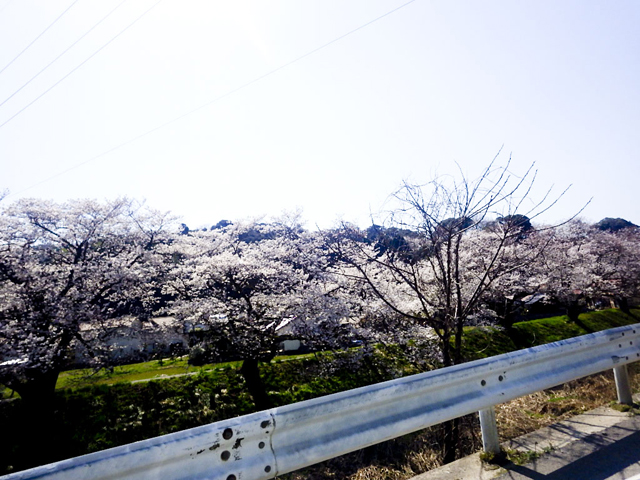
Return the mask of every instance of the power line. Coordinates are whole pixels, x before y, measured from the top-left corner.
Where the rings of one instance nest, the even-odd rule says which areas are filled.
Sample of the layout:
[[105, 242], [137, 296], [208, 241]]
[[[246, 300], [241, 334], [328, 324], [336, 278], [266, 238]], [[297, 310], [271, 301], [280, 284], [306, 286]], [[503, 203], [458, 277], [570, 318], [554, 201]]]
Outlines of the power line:
[[32, 41], [15, 57], [4, 67], [0, 71], [0, 75], [16, 60], [28, 49], [40, 38], [72, 8], [79, 0], [74, 0], [70, 6], [66, 9], [48, 26]]
[[6, 196], [18, 195], [26, 191], [48, 182], [86, 164], [98, 159], [111, 153], [174, 123], [230, 96], [235, 93], [248, 87], [305, 58], [351, 35], [415, 2], [417, 0], [410, 0], [405, 3], [346, 33], [286, 63], [281, 65], [270, 71], [195, 108], [130, 139], [97, 155], [72, 166], [64, 170], [13, 194], [13, 192]]
[[128, 0], [122, 0], [122, 2], [120, 3], [105, 16], [95, 24], [80, 37], [49, 63], [19, 88], [15, 91], [3, 101], [0, 104], [0, 108], [9, 100], [34, 80], [60, 58], [78, 43], [98, 26], [105, 20], [122, 5]]
[[27, 109], [71, 75], [116, 39], [142, 18], [163, 0], [159, 0], [145, 11], [132, 22], [98, 49], [59, 80], [29, 103], [0, 125], [0, 128], [2, 128]]

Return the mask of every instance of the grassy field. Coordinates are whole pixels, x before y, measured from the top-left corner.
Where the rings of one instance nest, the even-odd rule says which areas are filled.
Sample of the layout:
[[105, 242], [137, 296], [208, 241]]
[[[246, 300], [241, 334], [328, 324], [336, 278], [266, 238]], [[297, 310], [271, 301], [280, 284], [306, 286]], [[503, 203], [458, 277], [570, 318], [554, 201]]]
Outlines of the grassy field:
[[[77, 389], [91, 386], [112, 385], [123, 383], [132, 383], [173, 378], [178, 376], [195, 375], [206, 372], [231, 368], [239, 368], [241, 361], [215, 363], [196, 367], [188, 364], [187, 356], [179, 358], [171, 358], [118, 366], [111, 369], [102, 368], [98, 370], [88, 369], [78, 369], [61, 372], [56, 385], [56, 390]], [[294, 361], [314, 355], [312, 353], [302, 355], [278, 356], [273, 359], [271, 363], [278, 363], [288, 361]], [[0, 399], [18, 396], [9, 389], [0, 385]]]
[[554, 342], [573, 337], [639, 322], [640, 318], [640, 309], [631, 309], [632, 316], [615, 309], [606, 309], [608, 310], [597, 311], [580, 314], [577, 323], [570, 322], [567, 316], [559, 316], [514, 323], [510, 330], [492, 327], [466, 327], [463, 341], [464, 357], [468, 360], [488, 357], [511, 351]]
[[[97, 371], [86, 369], [69, 370], [61, 373], [56, 384], [56, 389], [79, 388], [96, 385], [111, 385], [119, 383], [126, 383], [155, 380], [161, 380], [183, 375], [193, 375], [218, 369], [239, 368], [241, 361], [215, 363], [196, 367], [188, 364], [188, 357], [179, 358], [172, 358], [119, 366], [115, 367], [111, 370], [103, 368]], [[314, 354], [303, 354], [305, 355], [276, 356], [271, 363], [278, 363], [284, 361], [291, 361], [308, 357]]]
[[114, 367], [113, 370], [103, 369], [96, 371], [89, 369], [81, 369], [62, 372], [59, 377], [55, 389], [78, 388], [94, 385], [110, 385], [121, 383], [151, 380], [160, 380], [164, 378], [180, 375], [195, 374], [217, 368], [236, 367], [239, 362], [231, 362], [219, 364], [214, 364], [197, 367], [188, 365], [188, 358], [158, 360]]

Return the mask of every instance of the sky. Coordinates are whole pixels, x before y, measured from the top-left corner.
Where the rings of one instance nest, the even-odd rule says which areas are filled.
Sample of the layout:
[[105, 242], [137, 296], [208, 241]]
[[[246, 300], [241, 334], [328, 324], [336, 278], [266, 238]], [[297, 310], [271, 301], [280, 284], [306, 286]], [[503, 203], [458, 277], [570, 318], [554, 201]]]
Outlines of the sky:
[[473, 180], [500, 150], [498, 164], [512, 158], [508, 171], [521, 176], [533, 162], [538, 172], [532, 195], [537, 200], [551, 187], [556, 195], [572, 185], [559, 203], [539, 220], [551, 223], [571, 216], [593, 197], [581, 216], [588, 222], [618, 216], [640, 225], [638, 198], [640, 167], [640, 1], [403, 0], [233, 0], [0, 0], [0, 190], [10, 191], [3, 204], [28, 196], [61, 202], [77, 198], [112, 199], [123, 195], [144, 201], [153, 208], [172, 211], [192, 228], [211, 225], [223, 219], [269, 216], [300, 209], [309, 224], [327, 227], [342, 219], [366, 226], [402, 182], [425, 183], [436, 176], [462, 173]]

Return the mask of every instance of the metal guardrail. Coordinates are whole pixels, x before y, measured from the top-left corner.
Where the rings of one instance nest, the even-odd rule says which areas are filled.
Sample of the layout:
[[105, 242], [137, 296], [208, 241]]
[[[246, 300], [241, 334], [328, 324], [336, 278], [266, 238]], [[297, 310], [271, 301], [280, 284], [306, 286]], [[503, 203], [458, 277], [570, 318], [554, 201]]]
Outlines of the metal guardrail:
[[544, 345], [343, 392], [223, 421], [51, 464], [2, 477], [2, 480], [53, 479], [189, 479], [256, 480], [272, 478], [364, 447], [474, 412], [480, 412], [485, 450], [499, 448], [493, 405], [591, 374], [614, 368], [620, 402], [630, 403], [632, 399], [625, 365], [640, 359], [640, 323]]

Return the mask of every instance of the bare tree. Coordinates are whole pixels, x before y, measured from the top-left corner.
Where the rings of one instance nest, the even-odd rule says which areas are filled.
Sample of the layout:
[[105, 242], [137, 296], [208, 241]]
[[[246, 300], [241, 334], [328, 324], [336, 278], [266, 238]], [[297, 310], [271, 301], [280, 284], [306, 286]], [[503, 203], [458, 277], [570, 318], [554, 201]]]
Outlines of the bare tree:
[[[382, 225], [364, 232], [348, 224], [332, 234], [331, 249], [344, 263], [344, 274], [360, 284], [365, 295], [371, 295], [382, 305], [401, 317], [431, 328], [439, 342], [443, 366], [462, 362], [462, 340], [463, 328], [470, 317], [481, 312], [489, 295], [495, 295], [503, 278], [510, 287], [526, 279], [526, 268], [537, 260], [547, 245], [531, 227], [529, 222], [554, 205], [563, 194], [549, 200], [549, 191], [540, 203], [532, 203], [529, 197], [537, 174], [531, 166], [521, 178], [510, 174], [509, 165], [497, 166], [495, 158], [475, 181], [461, 174], [459, 178], [439, 177], [423, 185], [405, 183], [392, 197], [392, 206], [383, 219]], [[454, 420], [449, 426], [444, 446], [445, 461], [453, 461], [457, 439], [457, 424]]]

